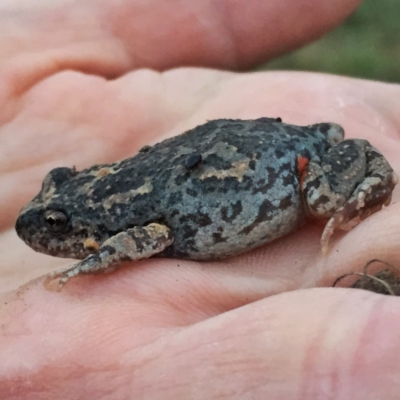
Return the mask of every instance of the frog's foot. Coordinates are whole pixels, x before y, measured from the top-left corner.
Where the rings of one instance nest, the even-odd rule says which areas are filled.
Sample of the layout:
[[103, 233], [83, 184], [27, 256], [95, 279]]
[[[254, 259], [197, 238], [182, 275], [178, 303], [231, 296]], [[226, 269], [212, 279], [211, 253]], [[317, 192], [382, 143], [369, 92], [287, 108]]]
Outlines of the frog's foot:
[[325, 227], [321, 239], [321, 248], [324, 255], [328, 252], [329, 239], [336, 229], [340, 229], [348, 231], [355, 227], [362, 221], [371, 215], [381, 210], [383, 206], [388, 206], [391, 201], [393, 188], [397, 184], [398, 180], [396, 173], [392, 172], [392, 174], [388, 176], [386, 180], [381, 178], [375, 177], [366, 178], [364, 182], [357, 188], [349, 200], [332, 215]]
[[151, 257], [162, 251], [173, 243], [173, 236], [171, 230], [164, 225], [153, 223], [143, 227], [136, 227], [120, 233], [105, 241], [100, 248], [98, 252], [73, 265], [58, 271], [49, 274], [46, 278], [44, 284], [47, 289], [52, 281], [58, 279], [58, 290], [60, 291], [67, 281], [76, 276], [84, 274], [93, 274], [110, 272], [116, 269], [121, 262], [138, 260]]
[[299, 169], [301, 186], [304, 202], [310, 215], [319, 219], [329, 219], [321, 238], [322, 253], [326, 254], [329, 240], [335, 229], [349, 230], [361, 221], [390, 203], [393, 189], [398, 182], [398, 178], [384, 157], [364, 139], [344, 140], [330, 149], [321, 160], [317, 157], [312, 159], [303, 172]]
[[[91, 256], [77, 263], [51, 273], [47, 274], [44, 283], [45, 289], [51, 290], [55, 281], [57, 281], [57, 291], [61, 291], [62, 288], [68, 280], [79, 275], [86, 274], [106, 273], [111, 272], [117, 268], [117, 266], [113, 265], [108, 266], [97, 263], [92, 254]], [[106, 254], [105, 258], [108, 256]]]

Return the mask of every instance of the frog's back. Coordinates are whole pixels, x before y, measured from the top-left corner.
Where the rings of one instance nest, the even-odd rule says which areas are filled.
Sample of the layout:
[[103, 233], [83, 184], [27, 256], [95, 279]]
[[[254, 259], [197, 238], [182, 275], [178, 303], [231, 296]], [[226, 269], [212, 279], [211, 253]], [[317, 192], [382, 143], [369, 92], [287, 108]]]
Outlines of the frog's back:
[[300, 199], [297, 155], [304, 151], [308, 157], [321, 144], [319, 138], [305, 128], [284, 124], [274, 119], [263, 118], [258, 120], [214, 120], [180, 135], [143, 149], [136, 156], [110, 165], [94, 167], [79, 174], [76, 178], [76, 189], [70, 188], [69, 193], [81, 191], [79, 178], [88, 185], [82, 193], [91, 193], [83, 200], [91, 211], [92, 220], [99, 224], [99, 230], [104, 233], [104, 238], [133, 226], [142, 226], [152, 222], [165, 223], [174, 233], [174, 243], [159, 256], [198, 259], [213, 259], [242, 252], [282, 236], [293, 230], [303, 222], [304, 213]]
[[[171, 229], [175, 241], [160, 256], [196, 259], [214, 259], [239, 253], [273, 240], [292, 231], [303, 222], [304, 214], [299, 189], [298, 155], [310, 159], [316, 153], [323, 152], [326, 145], [325, 135], [311, 127], [299, 127], [285, 124], [273, 119], [262, 118], [258, 120], [216, 120], [197, 127], [183, 134], [145, 148], [133, 157], [111, 164], [98, 165], [79, 172], [72, 168], [55, 168], [45, 177], [41, 191], [21, 212], [18, 224], [20, 235], [36, 249], [50, 254], [78, 258], [86, 257], [91, 248], [95, 248], [120, 232], [136, 226], [144, 226], [153, 222], [164, 224]], [[63, 215], [69, 229], [58, 232], [54, 238], [44, 222], [44, 212]]]
[[[165, 151], [166, 156], [164, 166], [171, 168], [170, 172], [160, 168], [160, 174], [165, 174], [164, 178], [158, 180], [160, 187], [157, 191], [163, 194], [160, 200], [163, 222], [173, 230], [175, 239], [173, 245], [159, 255], [195, 259], [213, 259], [239, 253], [275, 239], [295, 229], [303, 222], [304, 213], [300, 197], [297, 155], [306, 150], [308, 157], [320, 144], [320, 139], [315, 137], [304, 128], [283, 124], [273, 119], [263, 119], [249, 121], [235, 120], [215, 120], [191, 130], [185, 134], [154, 146], [151, 152], [159, 156]], [[186, 161], [192, 159], [198, 160], [197, 164], [188, 167]]]

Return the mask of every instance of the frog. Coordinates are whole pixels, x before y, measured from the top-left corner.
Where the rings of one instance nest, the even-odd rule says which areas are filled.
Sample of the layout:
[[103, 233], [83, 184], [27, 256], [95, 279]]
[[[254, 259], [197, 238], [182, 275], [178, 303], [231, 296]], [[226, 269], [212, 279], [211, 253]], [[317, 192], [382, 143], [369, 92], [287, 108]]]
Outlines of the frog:
[[52, 169], [45, 177], [40, 192], [21, 210], [15, 225], [18, 236], [35, 251], [54, 256], [72, 258], [81, 261], [47, 275], [47, 282], [56, 280], [59, 290], [72, 278], [80, 275], [110, 272], [126, 262], [153, 257], [173, 258], [202, 261], [213, 261], [237, 255], [267, 244], [297, 230], [310, 219], [322, 220], [325, 224], [320, 241], [323, 254], [327, 254], [330, 237], [336, 229], [349, 230], [372, 214], [389, 205], [398, 177], [384, 156], [365, 139], [344, 139], [344, 128], [337, 123], [327, 122], [299, 126], [283, 122], [281, 118], [263, 118], [254, 119], [219, 119], [208, 121], [179, 135], [142, 148], [133, 157], [107, 164], [101, 164], [79, 171], [74, 167], [60, 167]]

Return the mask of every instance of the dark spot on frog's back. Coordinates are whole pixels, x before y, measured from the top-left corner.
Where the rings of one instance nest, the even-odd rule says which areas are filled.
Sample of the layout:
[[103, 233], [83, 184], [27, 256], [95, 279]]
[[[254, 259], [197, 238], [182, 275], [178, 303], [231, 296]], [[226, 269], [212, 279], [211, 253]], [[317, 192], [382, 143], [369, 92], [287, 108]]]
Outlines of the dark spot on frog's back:
[[254, 171], [256, 166], [256, 162], [255, 160], [251, 160], [249, 163], [249, 168]]
[[197, 191], [190, 188], [188, 188], [187, 190], [186, 188], [186, 192], [189, 196], [193, 197], [197, 197], [198, 193]]
[[282, 173], [287, 172], [287, 171], [292, 172], [293, 169], [292, 166], [291, 162], [287, 162], [282, 164], [281, 164], [278, 171], [277, 176], [278, 177], [280, 177]]
[[260, 223], [271, 220], [272, 216], [272, 212], [276, 210], [276, 207], [267, 199], [263, 201], [263, 202], [259, 207], [257, 216], [256, 217], [253, 222], [242, 229], [241, 234], [247, 234], [249, 233]]
[[265, 179], [263, 179], [259, 180], [253, 188], [252, 190], [252, 194], [254, 195], [258, 193], [266, 194], [274, 185], [275, 184], [274, 180], [269, 178], [267, 182]]
[[263, 201], [263, 202], [259, 207], [258, 213], [255, 222], [260, 222], [267, 221], [271, 219], [271, 215], [270, 214], [271, 212], [276, 210], [276, 207], [267, 199]]
[[182, 224], [180, 228], [182, 231], [183, 236], [187, 239], [193, 239], [197, 232], [197, 228], [194, 227], [188, 224]]
[[279, 209], [281, 210], [285, 210], [293, 205], [292, 197], [293, 196], [289, 195], [287, 196], [286, 196], [282, 199], [281, 200], [279, 204]]
[[283, 186], [292, 188], [295, 187], [297, 188], [299, 183], [299, 181], [295, 175], [288, 173], [290, 174], [284, 175], [282, 175], [282, 184]]
[[226, 222], [231, 222], [239, 216], [243, 209], [241, 201], [237, 201], [237, 202], [230, 205], [230, 207], [222, 207], [221, 210], [221, 219]]
[[275, 154], [278, 159], [279, 159], [285, 156], [285, 151], [284, 153], [283, 149], [277, 148], [275, 150]]
[[219, 243], [223, 243], [227, 241], [227, 239], [221, 236], [223, 235], [219, 232], [214, 232], [212, 235], [214, 243], [216, 244]]
[[209, 225], [211, 225], [212, 221], [210, 217], [207, 214], [200, 212], [196, 214], [189, 214], [181, 216], [179, 220], [182, 223], [192, 222], [195, 226], [205, 227]]
[[180, 214], [180, 213], [177, 209], [173, 209], [170, 214], [170, 218], [174, 218], [176, 216]]
[[201, 154], [193, 153], [195, 154], [191, 154], [188, 156], [187, 157], [185, 161], [185, 166], [187, 169], [191, 169], [197, 166], [202, 161], [202, 157]]
[[278, 171], [276, 167], [267, 166], [265, 169], [266, 171], [266, 176], [268, 177], [268, 181], [274, 183], [277, 179], [279, 176], [279, 175]]

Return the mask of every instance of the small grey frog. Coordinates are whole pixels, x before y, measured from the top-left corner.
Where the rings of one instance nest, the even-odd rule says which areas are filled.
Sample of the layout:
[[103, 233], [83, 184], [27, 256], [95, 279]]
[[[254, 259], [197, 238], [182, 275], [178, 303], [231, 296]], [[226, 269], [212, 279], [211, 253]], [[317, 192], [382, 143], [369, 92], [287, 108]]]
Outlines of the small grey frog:
[[280, 118], [262, 118], [254, 120], [213, 120], [177, 136], [144, 148], [134, 157], [110, 164], [98, 165], [79, 172], [72, 168], [56, 168], [48, 173], [38, 195], [22, 209], [16, 223], [16, 230], [20, 238], [37, 251], [56, 256], [83, 259], [78, 263], [49, 275], [48, 279], [58, 279], [59, 289], [71, 278], [81, 274], [90, 274], [113, 270], [123, 262], [152, 257], [170, 257], [194, 260], [214, 260], [238, 254], [263, 245], [296, 230], [309, 217], [328, 220], [321, 239], [322, 250], [326, 252], [330, 236], [336, 228], [347, 229], [390, 203], [391, 195], [398, 178], [384, 157], [368, 141], [359, 139], [345, 140], [343, 128], [334, 123], [323, 123], [307, 126], [296, 126], [283, 123]]

